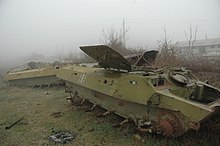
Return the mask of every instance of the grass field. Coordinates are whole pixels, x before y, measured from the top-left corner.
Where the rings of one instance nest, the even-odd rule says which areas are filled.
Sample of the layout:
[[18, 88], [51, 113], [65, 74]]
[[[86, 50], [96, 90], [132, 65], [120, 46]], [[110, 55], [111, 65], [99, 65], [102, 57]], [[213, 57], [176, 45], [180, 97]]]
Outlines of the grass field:
[[[220, 145], [220, 129], [212, 124], [210, 129], [210, 123], [215, 122], [216, 118], [211, 120], [198, 131], [190, 131], [180, 138], [171, 139], [152, 134], [141, 134], [135, 133], [134, 127], [132, 123], [123, 126], [119, 128], [113, 128], [112, 126], [123, 119], [115, 115], [110, 115], [103, 118], [97, 118], [96, 114], [103, 112], [103, 109], [97, 108], [91, 112], [85, 112], [85, 110], [90, 104], [86, 104], [79, 108], [74, 107], [71, 103], [66, 100], [67, 95], [62, 87], [40, 88], [24, 88], [1, 86], [0, 91], [0, 146], [12, 146], [47, 145], [54, 145], [54, 142], [48, 141], [48, 136], [51, 135], [52, 131], [69, 131], [72, 133], [76, 134], [76, 138], [70, 143], [65, 145], [86, 146], [100, 146], [104, 145], [111, 146], [123, 146], [146, 145], [154, 146], [162, 145], [207, 145]], [[21, 117], [24, 117], [24, 119], [6, 131], [5, 127], [8, 126]]]

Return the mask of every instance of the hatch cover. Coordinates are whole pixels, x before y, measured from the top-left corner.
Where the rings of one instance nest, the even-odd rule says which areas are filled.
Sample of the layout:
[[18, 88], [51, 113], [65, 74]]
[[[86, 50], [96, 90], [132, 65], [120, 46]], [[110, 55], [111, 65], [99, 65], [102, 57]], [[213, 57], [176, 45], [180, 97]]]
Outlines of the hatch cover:
[[105, 45], [94, 45], [92, 46], [80, 46], [80, 49], [83, 51], [98, 62], [101, 67], [106, 68], [111, 68], [123, 70], [131, 71], [131, 64], [121, 55], [117, 52], [111, 48]]

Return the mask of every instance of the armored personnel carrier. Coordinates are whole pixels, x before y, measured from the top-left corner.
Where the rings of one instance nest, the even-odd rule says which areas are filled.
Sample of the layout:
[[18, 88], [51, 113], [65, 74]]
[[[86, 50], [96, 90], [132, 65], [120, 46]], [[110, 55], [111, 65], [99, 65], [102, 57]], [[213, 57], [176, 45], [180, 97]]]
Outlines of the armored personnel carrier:
[[[108, 110], [107, 112], [102, 114], [104, 116], [113, 112], [125, 118], [120, 124], [133, 120], [140, 131], [153, 132], [162, 134], [167, 136], [176, 137], [181, 135], [190, 129], [198, 130], [200, 127], [200, 123], [204, 122], [219, 111], [220, 107], [220, 90], [208, 84], [199, 81], [190, 71], [183, 68], [173, 68], [166, 71], [158, 69], [153, 69], [146, 66], [144, 67], [133, 67], [125, 58], [109, 47], [102, 45], [98, 45], [94, 46], [83, 46], [79, 48], [98, 62], [100, 68], [92, 68], [76, 65], [64, 67], [58, 70], [57, 77], [65, 81], [67, 87], [66, 91], [70, 93], [72, 102], [82, 103], [86, 100], [94, 104], [91, 108], [91, 110], [98, 106], [100, 106]], [[146, 52], [144, 56], [152, 56]], [[142, 59], [137, 59], [136, 64]], [[153, 51], [153, 57], [157, 53]], [[152, 54], [152, 51], [148, 52]]]
[[32, 70], [14, 73], [10, 73], [6, 75], [6, 79], [13, 84], [15, 81], [17, 85], [24, 82], [27, 85], [38, 85], [52, 82], [48, 80], [51, 76], [54, 79], [60, 79], [64, 81], [66, 85], [66, 90], [70, 95], [70, 100], [75, 104], [81, 105], [86, 100], [94, 104], [93, 105], [90, 110], [93, 110], [97, 105], [107, 110], [108, 111], [99, 116], [104, 116], [111, 113], [118, 114], [126, 119], [119, 124], [120, 125], [133, 120], [139, 131], [162, 134], [169, 137], [177, 137], [192, 129], [197, 130], [200, 128], [200, 124], [206, 121], [211, 117], [218, 114], [220, 110], [220, 90], [206, 83], [199, 81], [190, 71], [183, 68], [172, 68], [165, 70], [152, 68], [148, 66], [156, 57], [158, 51], [150, 51], [135, 57], [136, 56], [127, 56], [126, 58], [107, 46], [103, 45], [97, 45], [93, 46], [83, 46], [79, 48], [99, 63], [93, 67], [91, 67], [76, 65], [70, 65], [56, 69], [44, 69]]

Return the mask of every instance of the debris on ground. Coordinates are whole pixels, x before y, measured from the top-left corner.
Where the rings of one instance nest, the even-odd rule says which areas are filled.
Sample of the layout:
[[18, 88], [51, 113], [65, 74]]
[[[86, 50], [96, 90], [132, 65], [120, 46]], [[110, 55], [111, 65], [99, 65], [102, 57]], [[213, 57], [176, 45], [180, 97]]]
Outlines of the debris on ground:
[[62, 112], [53, 112], [51, 115], [52, 117], [57, 118], [61, 117], [65, 114]]
[[77, 137], [76, 136], [75, 134], [71, 134], [70, 132], [63, 132], [59, 131], [61, 132], [56, 132], [56, 133], [48, 137], [48, 140], [53, 141], [56, 143], [66, 144], [66, 143], [70, 142]]
[[10, 125], [5, 127], [5, 129], [9, 129], [18, 123], [25, 118], [23, 117], [21, 118], [20, 118], [14, 122]]

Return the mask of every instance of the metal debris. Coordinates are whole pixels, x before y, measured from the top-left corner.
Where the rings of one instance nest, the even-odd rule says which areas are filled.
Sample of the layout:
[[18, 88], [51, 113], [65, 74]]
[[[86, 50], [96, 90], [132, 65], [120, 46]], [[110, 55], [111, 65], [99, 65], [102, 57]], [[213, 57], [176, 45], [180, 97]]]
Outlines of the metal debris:
[[25, 118], [23, 117], [19, 119], [10, 125], [5, 127], [5, 129], [9, 129], [18, 123]]
[[77, 137], [76, 136], [75, 134], [71, 134], [70, 132], [56, 132], [56, 133], [48, 137], [48, 140], [53, 141], [56, 143], [66, 144], [66, 143], [70, 142]]

